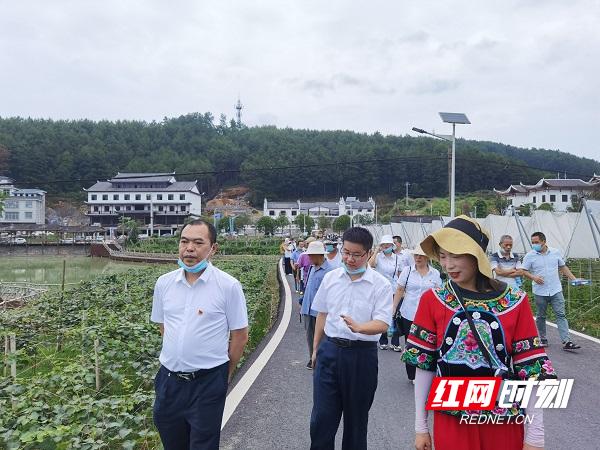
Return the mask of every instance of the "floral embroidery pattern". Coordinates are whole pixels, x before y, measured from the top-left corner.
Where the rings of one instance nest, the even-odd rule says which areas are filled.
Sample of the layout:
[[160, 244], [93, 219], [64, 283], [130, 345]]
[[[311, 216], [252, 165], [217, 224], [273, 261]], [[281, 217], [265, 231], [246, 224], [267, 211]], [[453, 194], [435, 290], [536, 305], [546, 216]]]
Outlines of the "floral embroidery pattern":
[[[486, 300], [463, 299], [466, 307], [469, 309], [474, 310], [486, 311], [498, 314], [502, 313], [516, 306], [525, 296], [524, 292], [518, 290], [514, 291], [510, 289], [506, 289], [502, 294], [502, 295], [494, 299]], [[441, 287], [434, 290], [438, 299], [442, 301], [447, 307], [455, 311], [461, 308], [459, 302], [454, 295], [449, 290], [446, 283]]]
[[534, 336], [536, 337], [528, 338], [523, 340], [517, 341], [513, 343], [513, 353], [514, 355], [534, 349], [538, 348], [542, 348], [540, 340], [538, 336]]
[[[479, 347], [476, 339], [467, 323], [466, 319], [459, 327], [456, 333], [453, 344], [447, 352], [443, 355], [442, 360], [452, 364], [465, 364], [472, 369], [476, 369], [482, 367], [489, 367], [487, 361]], [[484, 343], [488, 349], [493, 348], [493, 340], [489, 324], [483, 320], [476, 320], [475, 325]], [[492, 351], [491, 356], [496, 367], [502, 367], [503, 365], [498, 358], [497, 354]]]
[[433, 332], [417, 325], [413, 323], [410, 328], [410, 334], [425, 342], [429, 343], [433, 346], [436, 346], [437, 342], [437, 335]]
[[409, 344], [406, 350], [402, 356], [402, 361], [409, 364], [417, 367], [424, 370], [434, 370], [435, 366], [433, 363], [434, 359], [433, 355], [417, 347], [413, 346]]
[[541, 380], [545, 378], [556, 378], [557, 376], [550, 360], [545, 357], [541, 357], [525, 365], [515, 364], [515, 370], [521, 379], [534, 379]]

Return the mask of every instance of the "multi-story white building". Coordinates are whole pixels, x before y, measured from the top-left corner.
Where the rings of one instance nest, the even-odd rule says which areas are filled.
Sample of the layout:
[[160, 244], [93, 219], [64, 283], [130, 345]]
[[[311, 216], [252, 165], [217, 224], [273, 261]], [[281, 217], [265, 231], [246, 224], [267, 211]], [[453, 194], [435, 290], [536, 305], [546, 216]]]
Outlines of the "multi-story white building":
[[303, 214], [313, 217], [323, 216], [334, 219], [340, 216], [345, 215], [353, 216], [362, 215], [374, 218], [376, 205], [372, 197], [369, 197], [368, 201], [362, 202], [355, 197], [340, 197], [339, 202], [303, 202], [299, 200], [292, 202], [269, 202], [265, 197], [263, 207], [263, 215], [275, 218], [284, 215], [292, 222], [298, 215]]
[[3, 204], [3, 211], [0, 215], [0, 223], [41, 224], [45, 224], [45, 191], [37, 189], [21, 189], [14, 186], [14, 180], [5, 176], [0, 176], [0, 191], [5, 197]]
[[600, 178], [596, 175], [588, 182], [579, 179], [542, 179], [534, 185], [526, 185], [522, 183], [518, 185], [512, 185], [504, 190], [493, 189], [498, 194], [507, 197], [509, 204], [517, 208], [523, 205], [532, 204], [537, 207], [545, 203], [552, 205], [555, 211], [560, 212], [565, 212], [572, 204], [572, 196], [578, 197], [592, 192], [600, 188]]
[[84, 189], [87, 193], [88, 215], [92, 224], [97, 224], [111, 230], [117, 229], [120, 217], [128, 217], [136, 220], [148, 230], [154, 232], [158, 230], [174, 233], [181, 224], [190, 216], [200, 217], [202, 211], [201, 206], [202, 197], [198, 189], [196, 181], [176, 181], [174, 174], [156, 173], [119, 173], [109, 181], [99, 181], [88, 189]]

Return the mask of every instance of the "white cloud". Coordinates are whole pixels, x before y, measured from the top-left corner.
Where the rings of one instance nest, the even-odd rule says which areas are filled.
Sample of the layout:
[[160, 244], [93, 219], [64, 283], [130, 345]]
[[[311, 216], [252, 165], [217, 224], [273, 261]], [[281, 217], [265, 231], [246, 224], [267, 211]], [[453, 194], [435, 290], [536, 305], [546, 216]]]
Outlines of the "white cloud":
[[194, 111], [233, 114], [238, 93], [244, 104], [245, 123], [324, 129], [351, 129], [359, 131], [405, 134], [414, 126], [445, 131], [436, 113], [443, 110], [466, 112], [474, 124], [459, 128], [461, 136], [529, 147], [545, 147], [597, 158], [593, 133], [600, 120], [598, 109], [600, 35], [595, 31], [600, 4], [595, 0], [478, 2], [460, 1], [391, 2], [380, 0], [364, 3], [345, 0], [319, 1], [266, 0], [251, 2], [162, 2], [155, 0], [87, 2], [81, 1], [2, 2], [0, 11], [0, 115], [65, 118], [158, 119]]

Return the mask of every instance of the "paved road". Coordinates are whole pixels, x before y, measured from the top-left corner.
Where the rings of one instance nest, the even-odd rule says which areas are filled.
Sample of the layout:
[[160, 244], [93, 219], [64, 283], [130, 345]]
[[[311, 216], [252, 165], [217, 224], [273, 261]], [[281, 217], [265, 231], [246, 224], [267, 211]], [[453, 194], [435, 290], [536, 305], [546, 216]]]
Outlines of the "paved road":
[[[294, 295], [292, 319], [283, 340], [222, 431], [221, 448], [230, 450], [249, 449], [257, 450], [270, 449], [306, 449], [310, 447], [309, 428], [309, 419], [312, 406], [312, 371], [305, 369], [308, 357], [303, 326], [298, 320], [298, 306]], [[576, 378], [568, 410], [545, 411], [546, 450], [587, 449], [600, 449], [600, 441], [596, 436], [600, 423], [600, 344], [583, 339], [578, 339], [583, 348], [577, 355], [560, 350], [558, 334], [554, 328], [548, 327], [550, 343], [549, 354], [561, 378]], [[368, 443], [372, 450], [413, 450], [413, 389], [406, 376], [399, 354], [391, 351], [379, 351], [379, 384], [370, 414]], [[335, 448], [341, 448], [341, 432], [338, 432], [338, 443]]]

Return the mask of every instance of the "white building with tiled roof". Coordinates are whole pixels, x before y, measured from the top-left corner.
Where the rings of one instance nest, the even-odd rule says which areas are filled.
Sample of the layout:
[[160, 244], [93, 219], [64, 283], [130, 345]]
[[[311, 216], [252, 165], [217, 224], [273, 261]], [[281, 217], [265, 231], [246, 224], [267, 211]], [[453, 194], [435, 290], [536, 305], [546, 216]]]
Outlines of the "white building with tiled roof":
[[133, 218], [149, 230], [174, 233], [181, 224], [190, 216], [200, 216], [202, 212], [201, 205], [201, 194], [198, 189], [196, 181], [176, 181], [174, 173], [119, 173], [108, 181], [99, 181], [88, 189], [84, 189], [87, 194], [88, 215], [92, 224], [98, 224], [109, 229], [114, 229], [118, 226], [119, 220], [122, 216]]
[[36, 224], [41, 225], [45, 224], [45, 198], [46, 192], [39, 189], [22, 189], [14, 186], [14, 180], [5, 176], [0, 176], [0, 191], [5, 197], [3, 204], [3, 210], [0, 214], [0, 223]]
[[330, 202], [326, 201], [320, 202], [303, 202], [300, 200], [289, 202], [278, 202], [268, 201], [265, 197], [263, 205], [263, 215], [275, 218], [285, 214], [291, 222], [300, 214], [304, 214], [313, 217], [325, 216], [334, 219], [340, 216], [345, 215], [353, 216], [360, 215], [368, 216], [374, 219], [375, 213], [375, 202], [371, 196], [367, 202], [361, 201], [355, 197], [340, 197], [339, 201], [335, 202]]
[[557, 212], [565, 212], [572, 204], [572, 196], [577, 197], [588, 194], [600, 188], [600, 177], [594, 175], [590, 181], [584, 181], [580, 179], [542, 179], [534, 185], [526, 185], [522, 183], [510, 186], [504, 190], [493, 189], [498, 194], [507, 197], [509, 204], [516, 208], [528, 204], [533, 204], [536, 208], [545, 203], [552, 205]]

